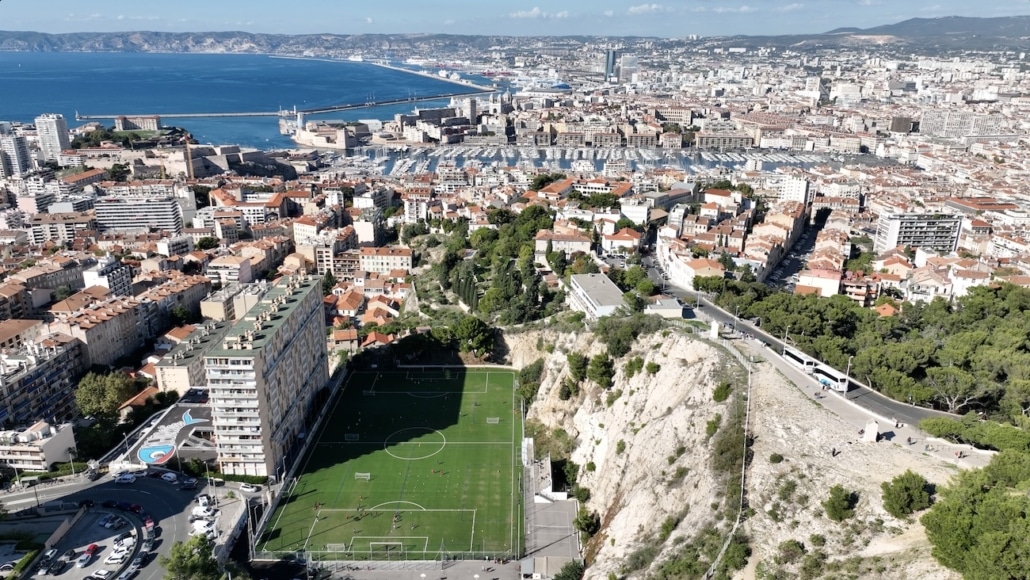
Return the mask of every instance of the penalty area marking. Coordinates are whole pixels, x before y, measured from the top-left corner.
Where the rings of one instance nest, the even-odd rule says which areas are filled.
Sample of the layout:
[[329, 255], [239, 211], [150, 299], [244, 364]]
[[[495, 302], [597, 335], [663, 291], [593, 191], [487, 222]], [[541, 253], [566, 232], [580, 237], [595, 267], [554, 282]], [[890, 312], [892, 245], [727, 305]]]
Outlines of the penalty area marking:
[[396, 504], [405, 504], [417, 507], [421, 511], [429, 511], [426, 508], [414, 502], [400, 500], [396, 500], [398, 501], [385, 502], [367, 509], [372, 510], [376, 510], [381, 508], [385, 506]]

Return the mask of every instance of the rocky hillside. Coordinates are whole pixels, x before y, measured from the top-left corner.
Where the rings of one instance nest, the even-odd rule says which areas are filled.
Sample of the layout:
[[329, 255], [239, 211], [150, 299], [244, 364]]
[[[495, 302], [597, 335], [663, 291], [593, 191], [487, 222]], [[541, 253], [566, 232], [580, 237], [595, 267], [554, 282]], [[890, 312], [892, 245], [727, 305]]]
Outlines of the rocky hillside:
[[[713, 390], [720, 381], [740, 381], [743, 369], [715, 347], [692, 339], [678, 331], [664, 331], [639, 338], [632, 353], [617, 361], [613, 387], [604, 389], [583, 380], [579, 394], [561, 401], [561, 384], [568, 376], [567, 353], [575, 351], [590, 357], [605, 350], [592, 334], [527, 333], [512, 341], [511, 357], [517, 366], [544, 356], [546, 372], [536, 399], [528, 413], [528, 422], [539, 424], [544, 434], [543, 449], [556, 447], [546, 439], [560, 428], [575, 442], [570, 459], [580, 466], [578, 484], [591, 492], [585, 507], [600, 516], [601, 529], [587, 545], [588, 578], [607, 578], [609, 572], [619, 575], [633, 571], [637, 577], [667, 561], [681, 559], [684, 546], [693, 545], [697, 531], [716, 523], [721, 516], [735, 517], [736, 498], [722, 501], [727, 478], [714, 474], [711, 465], [712, 450], [719, 428], [730, 416], [729, 402], [713, 403]], [[641, 369], [629, 376], [626, 365], [640, 356]], [[717, 551], [722, 542], [713, 542]]]
[[[520, 368], [542, 357], [545, 370], [538, 394], [528, 413], [527, 431], [537, 435], [538, 447], [569, 459], [580, 467], [577, 484], [590, 492], [584, 507], [599, 516], [600, 529], [586, 544], [587, 578], [699, 578], [722, 546], [737, 515], [739, 466], [734, 457], [742, 442], [738, 413], [747, 384], [747, 372], [727, 352], [680, 329], [667, 329], [638, 338], [629, 354], [615, 361], [614, 383], [606, 390], [585, 379], [572, 397], [562, 385], [569, 377], [568, 352], [592, 356], [604, 351], [605, 345], [589, 332], [532, 331], [506, 336], [511, 363]], [[724, 562], [736, 565], [723, 570], [727, 577], [747, 578], [892, 577], [950, 579], [957, 577], [935, 563], [917, 517], [906, 521], [892, 519], [882, 507], [880, 484], [910, 469], [941, 485], [954, 470], [910, 447], [893, 443], [859, 444], [855, 427], [824, 410], [759, 357], [754, 365], [750, 424], [753, 441], [747, 476], [747, 514]], [[822, 505], [834, 483], [856, 493], [855, 515], [841, 523], [828, 520]], [[841, 452], [831, 458], [831, 447]]]

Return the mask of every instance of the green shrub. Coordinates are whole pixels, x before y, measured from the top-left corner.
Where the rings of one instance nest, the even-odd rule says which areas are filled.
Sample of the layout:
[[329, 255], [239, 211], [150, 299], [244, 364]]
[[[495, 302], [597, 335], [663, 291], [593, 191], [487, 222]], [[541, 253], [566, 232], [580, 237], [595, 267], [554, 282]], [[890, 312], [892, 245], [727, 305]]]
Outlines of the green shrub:
[[828, 499], [822, 503], [828, 518], [836, 522], [841, 522], [853, 516], [855, 512], [854, 508], [857, 504], [858, 498], [856, 493], [846, 489], [842, 486], [838, 484], [831, 487]]
[[627, 361], [624, 366], [624, 370], [627, 378], [631, 378], [643, 369], [644, 364], [643, 360], [639, 355]]
[[8, 578], [19, 578], [22, 573], [30, 566], [39, 554], [42, 549], [42, 547], [31, 550], [24, 555], [18, 562]]
[[811, 580], [817, 578], [822, 575], [824, 566], [826, 562], [827, 558], [826, 554], [818, 550], [807, 555], [804, 559], [800, 568], [800, 578], [803, 580]]
[[654, 362], [648, 362], [646, 366], [646, 370], [649, 375], [654, 375], [661, 370], [661, 366]]
[[689, 468], [681, 466], [676, 469], [671, 479], [673, 480], [669, 483], [677, 483], [683, 479], [689, 472]]
[[584, 487], [577, 484], [572, 487], [572, 496], [576, 499], [581, 503], [584, 503], [590, 500], [591, 494], [589, 488]]
[[727, 400], [732, 391], [732, 385], [727, 381], [721, 381], [716, 387], [713, 393], [713, 400], [718, 403], [723, 402]]
[[624, 392], [620, 389], [614, 391], [610, 391], [606, 396], [605, 402], [607, 407], [611, 407], [618, 399]]
[[777, 464], [781, 463], [784, 459], [785, 458], [781, 455], [777, 453], [772, 453], [769, 458], [769, 462], [773, 464]]
[[596, 467], [595, 463], [591, 461], [587, 463], [585, 467], [588, 472], [595, 472], [596, 468]]
[[620, 439], [617, 443], [616, 446], [616, 452], [619, 456], [620, 455], [625, 451], [626, 447], [626, 445], [624, 441]]
[[789, 539], [779, 544], [776, 559], [776, 564], [792, 564], [804, 556], [806, 552], [804, 545], [798, 541], [793, 539]]
[[706, 439], [711, 439], [715, 435], [719, 428], [721, 424], [722, 418], [721, 414], [716, 414], [713, 418], [707, 421], [705, 430], [706, 434]]
[[809, 543], [816, 547], [821, 547], [825, 546], [826, 542], [826, 538], [824, 536], [817, 534], [813, 534], [809, 536]]
[[793, 479], [788, 479], [781, 484], [777, 492], [777, 496], [781, 501], [790, 502], [797, 488], [797, 484]]
[[890, 481], [882, 483], [884, 509], [893, 516], [900, 519], [919, 511], [929, 508], [932, 503], [931, 487], [929, 482], [922, 476], [909, 470]]
[[588, 512], [585, 508], [581, 508], [573, 522], [575, 528], [585, 534], [586, 536], [591, 537], [600, 530], [600, 516], [595, 512]]
[[668, 539], [668, 538], [680, 523], [679, 517], [669, 516], [663, 521], [659, 531], [659, 541], [663, 542]]

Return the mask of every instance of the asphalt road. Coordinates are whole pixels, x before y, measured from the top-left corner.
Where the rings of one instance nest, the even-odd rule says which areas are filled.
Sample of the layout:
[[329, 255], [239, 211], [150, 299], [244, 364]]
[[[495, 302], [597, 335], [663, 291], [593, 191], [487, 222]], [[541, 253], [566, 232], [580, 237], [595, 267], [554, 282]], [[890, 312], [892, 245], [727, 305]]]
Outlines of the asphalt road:
[[[893, 418], [904, 424], [917, 425], [920, 420], [932, 417], [957, 417], [948, 413], [910, 405], [888, 398], [851, 378], [851, 388], [847, 394], [848, 398], [867, 410], [888, 419]], [[764, 342], [778, 355], [784, 347], [784, 343], [777, 337], [771, 335], [747, 321], [736, 319], [733, 314], [722, 309], [712, 303], [704, 296], [670, 285], [666, 282], [664, 286], [664, 293], [679, 298], [684, 304], [692, 307], [699, 303], [702, 308], [694, 313], [695, 317], [719, 322], [723, 326], [729, 325]], [[648, 269], [652, 280], [661, 283], [663, 278], [653, 269]]]

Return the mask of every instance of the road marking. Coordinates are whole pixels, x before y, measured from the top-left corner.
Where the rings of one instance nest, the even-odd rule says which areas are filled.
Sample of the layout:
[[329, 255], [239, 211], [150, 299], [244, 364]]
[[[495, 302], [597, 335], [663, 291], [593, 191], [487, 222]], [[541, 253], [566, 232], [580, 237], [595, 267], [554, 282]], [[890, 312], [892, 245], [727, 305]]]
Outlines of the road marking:
[[145, 491], [143, 490], [139, 490], [139, 493], [150, 495], [153, 495], [152, 492]]

